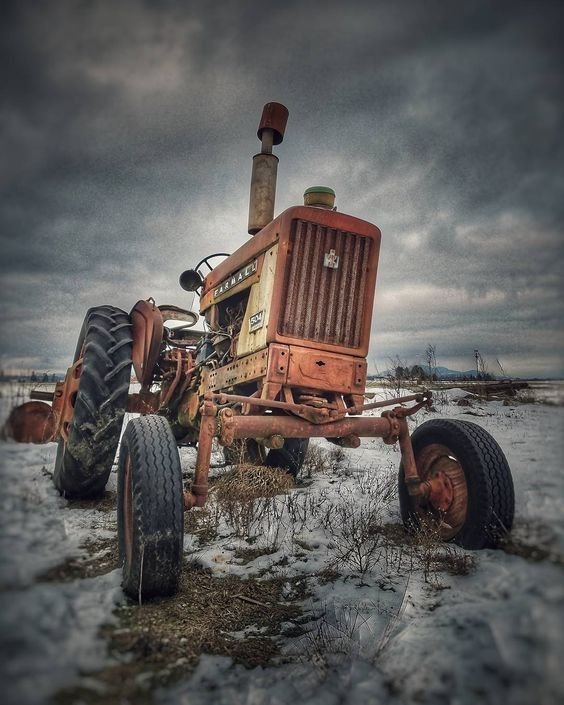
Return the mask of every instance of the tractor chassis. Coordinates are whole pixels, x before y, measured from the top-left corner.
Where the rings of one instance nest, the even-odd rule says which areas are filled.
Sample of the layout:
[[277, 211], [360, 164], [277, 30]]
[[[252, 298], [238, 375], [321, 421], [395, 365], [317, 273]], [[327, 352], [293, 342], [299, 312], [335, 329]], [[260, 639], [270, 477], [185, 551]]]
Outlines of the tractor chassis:
[[[399, 442], [404, 478], [408, 494], [415, 502], [440, 508], [451, 504], [453, 491], [448, 475], [438, 472], [430, 479], [422, 480], [418, 473], [406, 418], [432, 403], [432, 392], [425, 392], [367, 404], [361, 404], [342, 410], [319, 408], [309, 405], [222, 393], [206, 392], [201, 408], [194, 482], [184, 494], [184, 510], [205, 506], [208, 494], [208, 475], [214, 437], [221, 446], [230, 446], [235, 440], [255, 439], [267, 448], [282, 448], [285, 438], [324, 438], [342, 447], [358, 448], [361, 437], [382, 438], [384, 443], [392, 445]], [[71, 400], [77, 389], [82, 358], [68, 370], [64, 383], [58, 383], [54, 393], [32, 392], [33, 401], [17, 409], [19, 425], [26, 430], [19, 440], [39, 443], [66, 437], [67, 428], [73, 412]], [[157, 412], [165, 406], [159, 402], [159, 394], [147, 390], [128, 396], [127, 411], [144, 414]], [[363, 412], [392, 406], [380, 416], [357, 416]], [[52, 401], [52, 406], [45, 404], [47, 400]]]
[[[253, 438], [269, 448], [281, 448], [285, 438], [302, 438], [323, 437], [341, 446], [348, 447], [359, 447], [361, 437], [380, 438], [387, 444], [394, 444], [399, 441], [406, 485], [410, 496], [420, 501], [432, 501], [438, 506], [442, 501], [448, 501], [449, 485], [441, 476], [423, 482], [418, 474], [406, 419], [422, 408], [431, 405], [431, 391], [350, 408], [347, 412], [360, 413], [364, 411], [409, 402], [416, 402], [411, 407], [397, 406], [390, 410], [384, 411], [380, 417], [367, 416], [354, 418], [345, 416], [345, 412], [330, 411], [303, 405], [208, 392], [200, 409], [201, 419], [194, 482], [184, 494], [184, 510], [204, 506], [208, 495], [208, 477], [213, 441], [215, 437], [221, 446], [230, 446], [235, 440]], [[311, 418], [300, 418], [296, 416], [269, 414], [240, 414], [233, 408], [233, 404], [247, 404], [303, 415]]]

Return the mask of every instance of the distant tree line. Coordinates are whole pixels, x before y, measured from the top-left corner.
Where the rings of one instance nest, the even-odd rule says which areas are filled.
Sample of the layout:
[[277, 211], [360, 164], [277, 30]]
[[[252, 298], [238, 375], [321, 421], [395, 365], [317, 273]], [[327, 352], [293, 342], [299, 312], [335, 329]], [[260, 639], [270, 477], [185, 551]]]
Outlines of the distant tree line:
[[41, 374], [37, 374], [33, 370], [30, 377], [30, 381], [33, 382], [49, 383], [49, 382], [53, 383], [57, 382], [57, 376], [54, 372], [50, 375], [46, 372]]
[[[400, 390], [404, 381], [422, 383], [435, 382], [443, 379], [438, 372], [436, 349], [436, 345], [428, 344], [423, 355], [426, 364], [415, 364], [411, 365], [404, 363], [398, 355], [390, 359], [389, 369], [384, 376]], [[477, 349], [474, 351], [476, 362], [476, 372], [455, 375], [450, 373], [445, 377], [449, 380], [470, 381], [474, 380], [483, 381], [495, 380], [496, 376], [488, 372], [487, 365]], [[369, 375], [369, 379], [373, 379], [382, 375]], [[498, 365], [505, 376], [501, 363], [497, 360]]]

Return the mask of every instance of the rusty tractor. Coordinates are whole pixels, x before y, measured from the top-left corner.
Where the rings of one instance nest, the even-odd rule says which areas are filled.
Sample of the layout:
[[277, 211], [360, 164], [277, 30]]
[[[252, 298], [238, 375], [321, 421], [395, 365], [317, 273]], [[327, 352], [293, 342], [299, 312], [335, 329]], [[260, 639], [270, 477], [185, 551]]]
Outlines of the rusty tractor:
[[[199, 293], [204, 330], [195, 330], [199, 315], [174, 306], [158, 305], [151, 299], [138, 301], [129, 314], [111, 305], [97, 306], [87, 312], [71, 367], [53, 393], [35, 392], [33, 399], [13, 411], [6, 428], [17, 441], [58, 443], [53, 482], [69, 499], [93, 497], [103, 492], [118, 448], [125, 411], [137, 413], [123, 432], [118, 465], [118, 531], [125, 592], [137, 598], [170, 595], [177, 589], [182, 563], [184, 528], [182, 512], [205, 505], [213, 439], [224, 448], [226, 461], [266, 465], [296, 475], [304, 461], [310, 437], [320, 437], [345, 448], [358, 448], [362, 438], [377, 438], [400, 447], [399, 500], [402, 519], [408, 528], [432, 520], [442, 538], [472, 550], [495, 545], [512, 526], [514, 507], [513, 483], [506, 459], [497, 442], [482, 428], [466, 421], [439, 419], [421, 423], [410, 437], [406, 418], [432, 403], [431, 391], [366, 404], [367, 357], [381, 235], [376, 225], [336, 211], [333, 190], [316, 186], [305, 191], [304, 202], [273, 218], [278, 159], [271, 149], [282, 142], [289, 111], [278, 102], [265, 105], [257, 132], [262, 150], [253, 157], [248, 231], [251, 236], [232, 254], [216, 253], [180, 275], [181, 288]], [[197, 446], [195, 474], [191, 487], [184, 489], [178, 446]], [[139, 386], [129, 393], [132, 367]], [[380, 417], [363, 412], [386, 407]]]

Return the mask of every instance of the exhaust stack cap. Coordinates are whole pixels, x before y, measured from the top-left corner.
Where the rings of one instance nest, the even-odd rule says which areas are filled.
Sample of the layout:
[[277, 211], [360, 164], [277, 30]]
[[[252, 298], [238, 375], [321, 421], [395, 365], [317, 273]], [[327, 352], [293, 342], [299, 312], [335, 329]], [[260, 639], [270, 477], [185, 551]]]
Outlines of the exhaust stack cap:
[[304, 205], [309, 206], [319, 207], [327, 209], [333, 209], [334, 207], [336, 194], [334, 190], [328, 187], [322, 186], [314, 186], [306, 189], [304, 193]]
[[264, 105], [263, 111], [257, 132], [257, 136], [259, 140], [263, 141], [263, 132], [266, 130], [272, 130], [272, 145], [279, 145], [283, 140], [284, 134], [288, 119], [289, 111], [284, 105], [276, 102], [271, 102]]

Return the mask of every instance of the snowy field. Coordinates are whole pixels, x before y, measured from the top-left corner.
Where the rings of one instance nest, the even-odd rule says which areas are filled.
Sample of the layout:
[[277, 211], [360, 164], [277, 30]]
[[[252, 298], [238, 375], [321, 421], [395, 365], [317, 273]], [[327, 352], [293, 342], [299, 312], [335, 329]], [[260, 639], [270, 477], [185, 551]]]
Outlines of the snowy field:
[[[137, 606], [122, 594], [116, 554], [115, 472], [111, 475], [107, 495], [99, 502], [69, 503], [57, 495], [51, 480], [56, 445], [36, 446], [3, 442], [0, 447], [3, 486], [0, 516], [0, 617], [2, 702], [8, 705], [52, 703], [112, 703], [284, 705], [298, 703], [389, 703], [551, 705], [564, 702], [564, 509], [564, 407], [553, 393], [550, 404], [471, 400], [471, 406], [458, 406], [459, 391], [442, 392], [435, 412], [419, 412], [412, 424], [440, 416], [476, 422], [492, 433], [504, 450], [514, 475], [517, 520], [505, 550], [470, 553], [439, 546], [430, 539], [409, 540], [400, 527], [396, 493], [390, 493], [399, 462], [399, 450], [375, 440], [341, 454], [327, 442], [317, 442], [296, 488], [246, 504], [213, 491], [207, 511], [187, 514], [186, 564], [180, 596], [171, 601]], [[226, 472], [217, 453], [212, 472], [219, 488]], [[186, 478], [193, 470], [195, 452], [181, 451]], [[182, 615], [190, 610], [192, 617], [183, 624]], [[374, 518], [383, 529], [374, 532]]]

